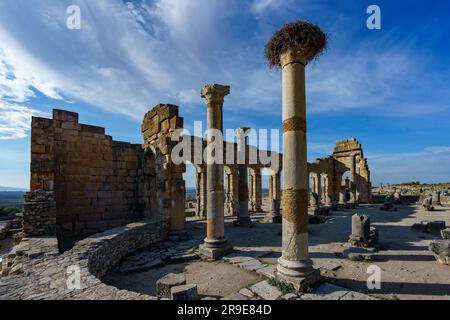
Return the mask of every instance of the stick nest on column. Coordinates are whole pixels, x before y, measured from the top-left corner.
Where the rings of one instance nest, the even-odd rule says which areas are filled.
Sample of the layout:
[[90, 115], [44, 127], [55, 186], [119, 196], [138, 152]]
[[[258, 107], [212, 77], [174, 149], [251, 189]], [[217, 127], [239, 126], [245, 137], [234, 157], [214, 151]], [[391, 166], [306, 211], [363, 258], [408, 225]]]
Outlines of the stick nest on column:
[[265, 54], [269, 67], [280, 67], [280, 55], [290, 49], [303, 51], [308, 62], [321, 55], [326, 49], [328, 38], [327, 34], [321, 31], [319, 27], [306, 21], [298, 21], [285, 25], [275, 33], [265, 47]]

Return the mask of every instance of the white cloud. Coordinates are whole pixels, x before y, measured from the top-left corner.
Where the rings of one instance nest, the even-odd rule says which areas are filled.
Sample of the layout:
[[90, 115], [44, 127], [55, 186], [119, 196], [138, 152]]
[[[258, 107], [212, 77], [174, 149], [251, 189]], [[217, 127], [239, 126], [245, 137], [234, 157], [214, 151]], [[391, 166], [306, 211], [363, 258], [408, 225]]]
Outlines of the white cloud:
[[30, 129], [31, 121], [31, 116], [48, 116], [48, 115], [37, 110], [23, 106], [21, 106], [14, 104], [5, 103], [0, 101], [0, 140], [10, 140], [19, 139], [27, 137], [27, 134]]
[[368, 156], [370, 169], [371, 167], [372, 179], [377, 186], [380, 183], [398, 183], [410, 181], [419, 181], [428, 183], [435, 182], [446, 182], [450, 181], [450, 172], [448, 169], [448, 163], [450, 163], [450, 146], [429, 146], [420, 151], [409, 153], [378, 155], [373, 154]]
[[261, 14], [267, 10], [268, 10], [280, 7], [285, 1], [286, 0], [254, 0], [251, 6], [251, 11], [258, 15]]

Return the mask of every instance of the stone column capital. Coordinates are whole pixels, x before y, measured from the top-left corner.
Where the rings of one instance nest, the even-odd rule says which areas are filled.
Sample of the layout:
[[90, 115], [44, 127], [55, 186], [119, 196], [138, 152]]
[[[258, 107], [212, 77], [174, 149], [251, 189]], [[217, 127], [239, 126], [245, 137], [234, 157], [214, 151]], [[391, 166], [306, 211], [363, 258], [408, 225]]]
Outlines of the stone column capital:
[[298, 63], [304, 66], [306, 66], [308, 62], [310, 55], [307, 51], [307, 50], [300, 48], [294, 49], [296, 48], [290, 48], [280, 55], [280, 64], [282, 68], [283, 68], [288, 65], [294, 63]]
[[230, 86], [221, 85], [217, 84], [210, 84], [205, 86], [204, 86], [201, 91], [201, 97], [205, 99], [208, 105], [209, 106], [218, 103], [223, 104], [224, 100], [224, 97], [230, 94]]
[[237, 134], [248, 134], [251, 129], [250, 127], [239, 127], [241, 128], [237, 128], [236, 131]]

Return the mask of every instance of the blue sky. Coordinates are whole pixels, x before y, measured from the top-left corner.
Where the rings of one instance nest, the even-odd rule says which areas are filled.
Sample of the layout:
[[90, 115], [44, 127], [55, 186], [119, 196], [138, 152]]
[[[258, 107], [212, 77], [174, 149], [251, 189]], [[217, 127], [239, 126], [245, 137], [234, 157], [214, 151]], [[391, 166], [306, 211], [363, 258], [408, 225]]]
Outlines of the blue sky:
[[[194, 120], [205, 120], [206, 108], [199, 94], [200, 88], [207, 83], [231, 84], [232, 92], [226, 100], [224, 110], [224, 127], [281, 128], [281, 77], [279, 71], [267, 69], [262, 51], [272, 33], [285, 23], [303, 18], [317, 24], [330, 35], [328, 52], [307, 67], [307, 91], [309, 160], [330, 154], [336, 140], [355, 137], [362, 143], [371, 168], [373, 183], [410, 181], [437, 182], [450, 181], [450, 92], [448, 88], [450, 77], [450, 3], [446, 1], [354, 0], [329, 1], [325, 0], [193, 0], [91, 1], [1, 0], [0, 5], [0, 186], [29, 187], [29, 127], [31, 115], [50, 116], [52, 108], [66, 109], [80, 113], [80, 122], [103, 126], [114, 139], [141, 143], [140, 123], [146, 111], [160, 102], [179, 104], [187, 129], [192, 128]], [[66, 25], [66, 8], [74, 3], [81, 7], [82, 30], [67, 30]], [[366, 9], [372, 3], [381, 7], [382, 30], [366, 29]], [[186, 178], [188, 187], [194, 185], [191, 169]]]

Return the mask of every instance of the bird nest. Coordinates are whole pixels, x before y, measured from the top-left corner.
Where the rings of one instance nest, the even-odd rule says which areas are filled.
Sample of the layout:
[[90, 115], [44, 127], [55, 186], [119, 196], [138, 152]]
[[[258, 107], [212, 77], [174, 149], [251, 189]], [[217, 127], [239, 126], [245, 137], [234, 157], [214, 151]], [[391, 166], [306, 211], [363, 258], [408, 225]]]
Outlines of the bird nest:
[[305, 53], [305, 57], [308, 62], [321, 55], [326, 50], [328, 38], [327, 34], [321, 31], [319, 27], [306, 21], [299, 21], [287, 24], [275, 33], [265, 47], [265, 54], [269, 67], [280, 67], [280, 56], [289, 49], [297, 50], [301, 50]]

